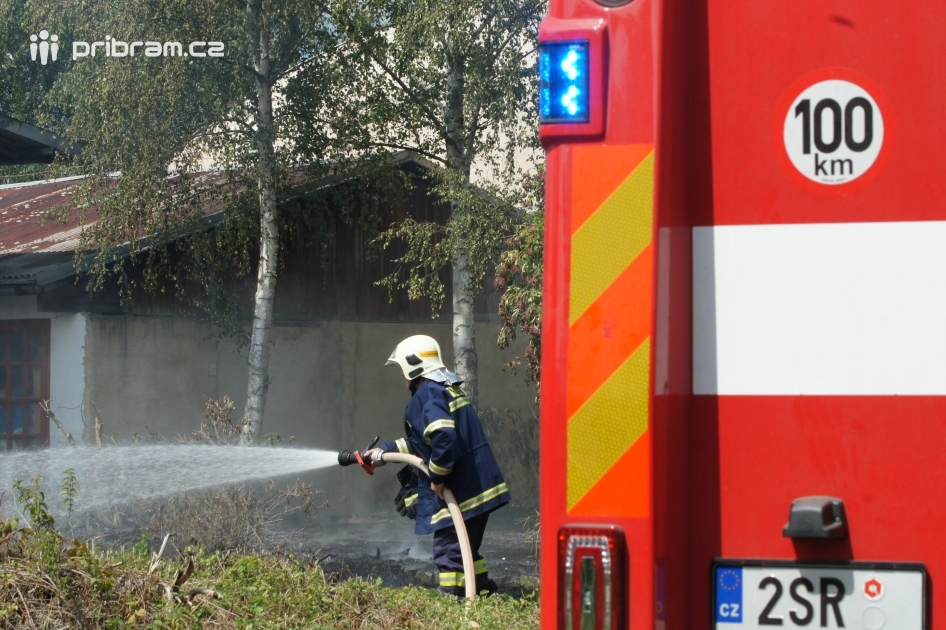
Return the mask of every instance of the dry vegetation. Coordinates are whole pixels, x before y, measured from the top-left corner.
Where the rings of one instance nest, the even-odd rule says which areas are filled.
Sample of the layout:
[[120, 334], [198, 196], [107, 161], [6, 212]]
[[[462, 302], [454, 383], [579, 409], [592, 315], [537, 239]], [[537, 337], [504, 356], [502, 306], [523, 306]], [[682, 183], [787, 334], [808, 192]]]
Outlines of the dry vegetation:
[[7, 522], [0, 552], [0, 628], [114, 628], [137, 627], [162, 628], [355, 628], [366, 630], [397, 628], [538, 628], [538, 605], [534, 596], [516, 600], [503, 595], [479, 599], [469, 606], [429, 589], [415, 587], [391, 589], [359, 579], [341, 582], [323, 572], [314, 559], [300, 559], [283, 553], [266, 556], [196, 550], [175, 559], [159, 558], [143, 543], [129, 550], [95, 549], [76, 541], [67, 544], [56, 531], [34, 531], [19, 529]]

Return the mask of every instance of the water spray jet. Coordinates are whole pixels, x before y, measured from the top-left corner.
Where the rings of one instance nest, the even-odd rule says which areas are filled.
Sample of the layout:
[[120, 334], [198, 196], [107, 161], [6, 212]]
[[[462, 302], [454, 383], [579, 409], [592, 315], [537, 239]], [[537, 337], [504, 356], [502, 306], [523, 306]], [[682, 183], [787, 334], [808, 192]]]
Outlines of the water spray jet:
[[334, 466], [337, 462], [336, 452], [319, 449], [199, 444], [170, 444], [156, 443], [100, 448], [85, 445], [6, 454], [0, 457], [0, 492], [8, 488], [14, 479], [30, 479], [37, 475], [57, 486], [64, 469], [72, 467], [82, 488], [76, 502], [76, 509], [101, 508], [147, 499], [172, 496], [184, 493], [293, 475]]

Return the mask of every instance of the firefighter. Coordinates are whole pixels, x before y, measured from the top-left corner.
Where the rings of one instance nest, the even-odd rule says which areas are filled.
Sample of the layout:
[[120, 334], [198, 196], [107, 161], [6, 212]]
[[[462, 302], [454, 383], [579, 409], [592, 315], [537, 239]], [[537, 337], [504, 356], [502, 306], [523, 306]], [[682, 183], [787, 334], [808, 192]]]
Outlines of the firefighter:
[[465, 584], [461, 553], [457, 535], [442, 495], [444, 484], [452, 490], [463, 515], [473, 555], [477, 591], [495, 592], [497, 585], [489, 577], [485, 561], [479, 553], [489, 514], [510, 501], [510, 495], [499, 467], [490, 448], [476, 412], [467, 397], [460, 388], [461, 381], [443, 365], [439, 344], [429, 336], [415, 335], [400, 342], [385, 365], [400, 365], [412, 397], [405, 411], [406, 437], [379, 445], [382, 451], [408, 453], [421, 457], [427, 463], [429, 478], [410, 466], [397, 475], [403, 486], [395, 500], [399, 513], [415, 519], [415, 532], [421, 535], [433, 533], [433, 557], [439, 572], [439, 585], [441, 592], [463, 597]]

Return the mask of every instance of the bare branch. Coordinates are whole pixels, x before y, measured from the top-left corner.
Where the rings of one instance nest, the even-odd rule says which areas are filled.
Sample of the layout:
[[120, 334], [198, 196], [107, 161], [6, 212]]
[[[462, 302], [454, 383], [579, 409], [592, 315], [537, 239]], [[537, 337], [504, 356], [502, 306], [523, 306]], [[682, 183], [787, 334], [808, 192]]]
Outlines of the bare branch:
[[46, 412], [48, 416], [57, 426], [63, 436], [72, 446], [76, 446], [77, 444], [70, 432], [65, 427], [61, 421], [56, 417], [55, 413], [60, 408], [57, 406], [56, 410], [51, 410], [50, 405], [51, 401], [47, 400], [48, 401], [41, 401], [40, 404], [41, 408]]
[[148, 570], [148, 575], [150, 575], [156, 570], [160, 563], [160, 560], [164, 552], [167, 543], [170, 537], [174, 533], [168, 532], [165, 536], [163, 540], [162, 544], [158, 552], [153, 555], [151, 563]]

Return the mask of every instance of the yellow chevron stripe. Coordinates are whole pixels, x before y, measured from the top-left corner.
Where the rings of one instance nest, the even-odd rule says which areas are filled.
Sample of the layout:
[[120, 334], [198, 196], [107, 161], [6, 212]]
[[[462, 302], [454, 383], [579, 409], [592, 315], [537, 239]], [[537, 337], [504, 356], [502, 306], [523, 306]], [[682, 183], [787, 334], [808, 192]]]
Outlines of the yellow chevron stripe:
[[569, 324], [573, 324], [640, 253], [652, 239], [654, 156], [652, 151], [594, 213], [572, 236]]
[[649, 386], [650, 342], [649, 337], [633, 353], [569, 419], [567, 431], [568, 470], [567, 479], [567, 504], [570, 511], [594, 485], [640, 437], [648, 428], [649, 408]]

